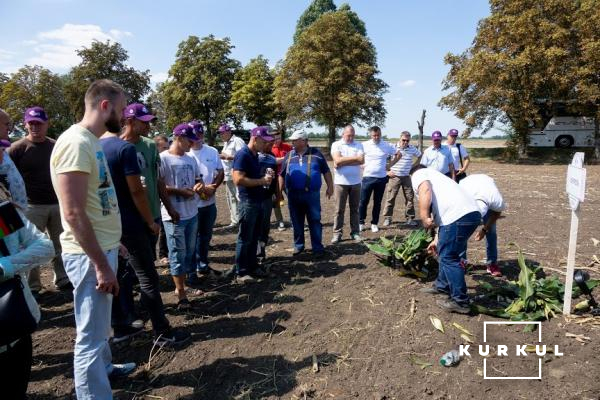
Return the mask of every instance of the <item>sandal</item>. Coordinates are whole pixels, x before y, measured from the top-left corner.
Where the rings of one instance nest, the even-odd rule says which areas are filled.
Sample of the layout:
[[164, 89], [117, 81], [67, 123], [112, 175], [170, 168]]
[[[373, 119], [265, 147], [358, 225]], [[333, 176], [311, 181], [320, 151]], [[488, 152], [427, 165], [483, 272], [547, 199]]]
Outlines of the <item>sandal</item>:
[[188, 299], [182, 299], [178, 301], [177, 306], [177, 310], [182, 311], [188, 311], [192, 309], [192, 306]]
[[205, 292], [199, 289], [194, 288], [190, 287], [186, 287], [185, 290], [186, 295], [194, 297], [197, 297], [205, 295]]

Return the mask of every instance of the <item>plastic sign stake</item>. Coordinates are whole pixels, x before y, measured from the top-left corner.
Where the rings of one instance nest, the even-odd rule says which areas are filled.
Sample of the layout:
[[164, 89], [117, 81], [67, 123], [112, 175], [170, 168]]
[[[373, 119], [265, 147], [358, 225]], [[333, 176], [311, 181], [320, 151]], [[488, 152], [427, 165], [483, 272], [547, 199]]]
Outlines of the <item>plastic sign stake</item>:
[[584, 202], [585, 193], [586, 171], [583, 167], [584, 153], [579, 152], [575, 154], [572, 162], [568, 167], [566, 185], [566, 189], [569, 199], [569, 204], [572, 211], [567, 265], [563, 311], [563, 315], [569, 315], [571, 310], [571, 306], [573, 279], [575, 264], [579, 218], [580, 204]]

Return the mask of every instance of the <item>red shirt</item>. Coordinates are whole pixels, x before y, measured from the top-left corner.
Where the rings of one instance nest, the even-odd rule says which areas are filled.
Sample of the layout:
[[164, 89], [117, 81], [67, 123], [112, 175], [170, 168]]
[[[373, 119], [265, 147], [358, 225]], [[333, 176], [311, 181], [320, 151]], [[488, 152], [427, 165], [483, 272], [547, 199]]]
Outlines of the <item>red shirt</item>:
[[[272, 154], [277, 158], [281, 158], [286, 156], [293, 148], [291, 145], [283, 142], [281, 142], [280, 145], [273, 145], [271, 151]], [[278, 165], [277, 172], [279, 175], [281, 172], [281, 165]]]

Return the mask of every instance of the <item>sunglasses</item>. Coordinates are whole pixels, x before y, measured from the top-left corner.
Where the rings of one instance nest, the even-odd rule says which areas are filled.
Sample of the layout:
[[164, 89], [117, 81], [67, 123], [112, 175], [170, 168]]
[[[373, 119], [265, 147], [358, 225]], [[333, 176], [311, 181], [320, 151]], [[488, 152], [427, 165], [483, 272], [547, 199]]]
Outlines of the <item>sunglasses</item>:
[[409, 142], [409, 139], [401, 139], [401, 142]]

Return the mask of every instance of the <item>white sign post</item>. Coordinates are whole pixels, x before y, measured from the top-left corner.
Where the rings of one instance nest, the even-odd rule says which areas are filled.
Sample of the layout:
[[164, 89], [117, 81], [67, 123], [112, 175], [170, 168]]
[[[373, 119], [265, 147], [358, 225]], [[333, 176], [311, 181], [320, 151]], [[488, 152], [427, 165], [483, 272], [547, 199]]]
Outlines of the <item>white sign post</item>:
[[567, 261], [567, 267], [563, 311], [563, 315], [569, 315], [571, 310], [572, 290], [576, 251], [579, 217], [580, 203], [584, 202], [586, 175], [586, 171], [583, 167], [584, 153], [580, 152], [575, 154], [572, 162], [568, 167], [566, 186], [566, 190], [569, 198], [569, 204], [572, 211], [569, 245]]

